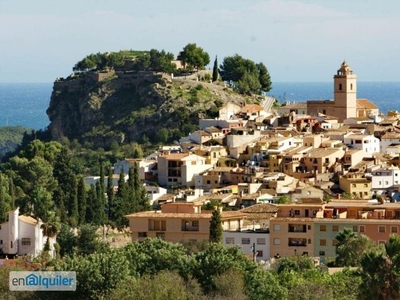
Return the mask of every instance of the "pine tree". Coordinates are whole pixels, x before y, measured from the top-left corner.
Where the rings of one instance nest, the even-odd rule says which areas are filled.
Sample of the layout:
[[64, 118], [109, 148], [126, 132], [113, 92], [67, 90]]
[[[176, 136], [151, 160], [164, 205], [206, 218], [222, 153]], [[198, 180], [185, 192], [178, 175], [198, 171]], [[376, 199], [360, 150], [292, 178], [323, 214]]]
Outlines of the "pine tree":
[[78, 223], [81, 225], [86, 223], [86, 219], [87, 201], [86, 187], [85, 185], [84, 178], [81, 176], [78, 181], [77, 194], [78, 208], [79, 216]]
[[209, 240], [211, 242], [217, 243], [221, 243], [222, 241], [222, 230], [223, 232], [222, 225], [221, 214], [219, 210], [217, 209], [213, 211], [212, 216], [210, 223]]
[[214, 62], [212, 77], [212, 81], [214, 82], [218, 80], [219, 73], [218, 70], [218, 66], [217, 55]]

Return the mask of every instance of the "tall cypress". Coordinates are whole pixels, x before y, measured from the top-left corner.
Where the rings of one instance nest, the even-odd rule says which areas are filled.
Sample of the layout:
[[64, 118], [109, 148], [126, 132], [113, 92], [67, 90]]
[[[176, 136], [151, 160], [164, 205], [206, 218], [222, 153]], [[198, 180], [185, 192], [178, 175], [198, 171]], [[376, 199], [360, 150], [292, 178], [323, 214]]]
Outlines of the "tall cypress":
[[222, 234], [223, 232], [221, 215], [220, 211], [217, 209], [213, 211], [212, 216], [210, 223], [209, 236], [209, 241], [212, 242], [217, 243], [221, 243], [222, 241]]
[[212, 81], [214, 82], [218, 80], [218, 74], [219, 76], [218, 70], [218, 66], [217, 55], [214, 62], [212, 77]]
[[81, 176], [78, 181], [77, 193], [78, 209], [79, 214], [78, 223], [81, 225], [86, 223], [86, 219], [87, 201], [86, 187], [85, 185], [84, 178]]
[[128, 185], [125, 181], [125, 175], [123, 171], [121, 171], [118, 183], [118, 190], [115, 196], [110, 209], [110, 213], [112, 221], [118, 228], [120, 228], [127, 225], [128, 222], [124, 215], [130, 213], [126, 207], [127, 199], [129, 199], [129, 190]]
[[108, 170], [107, 189], [107, 218], [110, 219], [111, 214], [110, 210], [113, 205], [114, 197], [113, 177], [113, 173], [111, 168], [110, 166]]

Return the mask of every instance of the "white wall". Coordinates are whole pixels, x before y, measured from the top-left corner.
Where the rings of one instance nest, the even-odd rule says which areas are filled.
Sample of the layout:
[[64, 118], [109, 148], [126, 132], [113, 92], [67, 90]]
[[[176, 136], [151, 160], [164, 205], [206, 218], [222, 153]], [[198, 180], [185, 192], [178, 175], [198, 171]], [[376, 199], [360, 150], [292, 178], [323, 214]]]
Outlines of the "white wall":
[[[269, 260], [270, 256], [270, 234], [265, 232], [243, 231], [223, 231], [223, 245], [228, 247], [229, 246], [240, 246], [244, 254], [252, 254], [251, 248], [255, 242], [256, 251], [262, 251], [262, 256], [256, 257], [257, 261], [264, 260]], [[227, 238], [234, 238], [234, 244], [227, 244]], [[250, 239], [249, 244], [242, 244], [243, 239]], [[265, 244], [260, 244], [261, 241], [265, 241]]]

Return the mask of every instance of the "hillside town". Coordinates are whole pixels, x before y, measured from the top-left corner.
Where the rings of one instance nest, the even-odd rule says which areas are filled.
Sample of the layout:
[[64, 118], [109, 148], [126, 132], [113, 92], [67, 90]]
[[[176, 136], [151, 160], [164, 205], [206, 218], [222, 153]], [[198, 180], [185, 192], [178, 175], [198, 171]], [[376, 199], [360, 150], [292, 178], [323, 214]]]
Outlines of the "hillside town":
[[[113, 186], [116, 191], [121, 172], [128, 178], [129, 169], [135, 165], [139, 166], [139, 177], [144, 183], [148, 198], [153, 210], [139, 212], [128, 215], [132, 241], [142, 241], [147, 238], [157, 237], [169, 242], [186, 242], [193, 243], [208, 241], [213, 210], [221, 210], [224, 246], [239, 245], [244, 254], [251, 256], [258, 262], [267, 262], [280, 257], [299, 255], [307, 255], [322, 263], [334, 260], [338, 232], [346, 228], [367, 236], [377, 244], [388, 242], [390, 234], [397, 234], [400, 226], [399, 154], [400, 150], [400, 113], [392, 110], [384, 117], [377, 106], [367, 99], [357, 99], [357, 78], [348, 64], [344, 61], [334, 76], [333, 100], [310, 100], [305, 103], [288, 102], [278, 108], [273, 106], [274, 99], [268, 97], [260, 104], [240, 104], [228, 103], [219, 110], [219, 117], [214, 119], [200, 119], [197, 130], [172, 145], [161, 145], [159, 150], [144, 159], [130, 158], [117, 162], [114, 166]], [[3, 253], [10, 256], [25, 255], [37, 256], [43, 249], [42, 223], [30, 217], [20, 215], [18, 209], [10, 212], [9, 220], [0, 227], [0, 234]], [[95, 185], [101, 176], [89, 176], [84, 179], [87, 186]], [[24, 236], [20, 247], [13, 247], [20, 237]], [[50, 250], [51, 256], [56, 257], [53, 245]]]
[[[245, 254], [253, 254], [258, 261], [268, 261], [273, 258], [296, 255], [306, 255], [317, 258], [322, 263], [335, 258], [336, 234], [345, 228], [364, 234], [378, 244], [387, 242], [390, 234], [398, 233], [400, 222], [399, 160], [400, 144], [400, 114], [394, 111], [383, 117], [376, 105], [367, 99], [357, 99], [357, 78], [348, 64], [344, 61], [334, 76], [333, 91], [333, 100], [311, 100], [306, 103], [287, 103], [276, 110], [253, 104], [234, 105], [229, 103], [219, 111], [219, 118], [200, 120], [198, 130], [183, 138], [176, 145], [161, 146], [158, 152], [144, 159], [126, 159], [115, 164], [114, 171], [117, 185], [118, 174], [123, 170], [126, 175], [129, 167], [137, 163], [140, 169], [140, 178], [145, 181], [149, 200], [155, 210], [128, 215], [133, 241], [156, 237], [172, 242], [208, 240], [211, 211], [202, 209], [208, 202], [222, 211], [223, 245], [239, 245]], [[93, 184], [100, 177], [88, 177], [86, 183]]]

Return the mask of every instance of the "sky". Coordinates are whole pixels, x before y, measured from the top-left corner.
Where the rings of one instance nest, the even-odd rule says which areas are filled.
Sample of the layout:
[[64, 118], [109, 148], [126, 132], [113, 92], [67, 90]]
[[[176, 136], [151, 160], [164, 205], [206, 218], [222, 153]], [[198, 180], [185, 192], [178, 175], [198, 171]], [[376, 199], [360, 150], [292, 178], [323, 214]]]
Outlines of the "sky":
[[217, 55], [220, 64], [224, 57], [238, 54], [257, 63], [262, 62], [267, 66], [273, 82], [330, 82], [343, 60], [347, 61], [360, 81], [400, 81], [400, 1], [396, 0], [248, 0], [191, 0], [70, 0], [66, 1], [52, 0], [0, 0], [0, 82], [52, 82], [58, 77], [67, 77], [76, 63], [90, 53], [117, 51], [124, 49], [143, 50], [158, 49], [176, 54], [189, 43], [195, 43], [209, 54], [212, 63]]

